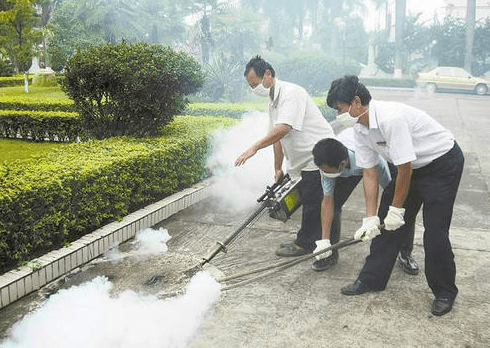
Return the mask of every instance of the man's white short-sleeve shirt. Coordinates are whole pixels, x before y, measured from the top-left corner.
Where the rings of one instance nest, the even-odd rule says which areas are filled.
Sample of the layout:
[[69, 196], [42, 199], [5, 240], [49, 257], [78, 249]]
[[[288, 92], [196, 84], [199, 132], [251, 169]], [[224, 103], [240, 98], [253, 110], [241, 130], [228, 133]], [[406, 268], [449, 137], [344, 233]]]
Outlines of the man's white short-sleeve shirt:
[[378, 154], [391, 163], [398, 165], [411, 162], [414, 169], [421, 168], [447, 152], [454, 146], [454, 136], [425, 112], [421, 110], [402, 103], [395, 102], [371, 100], [369, 104], [369, 127], [358, 123], [354, 126], [355, 134], [355, 146], [356, 162], [359, 167], [366, 168], [372, 168], [378, 164]]
[[335, 138], [333, 130], [305, 89], [297, 85], [276, 79], [274, 90], [274, 99], [269, 102], [269, 113], [271, 120], [271, 127], [277, 124], [285, 124], [291, 126], [290, 130], [280, 141], [286, 161], [286, 170], [293, 176], [298, 176], [302, 170], [318, 170], [313, 161], [312, 149], [319, 140], [326, 138]]

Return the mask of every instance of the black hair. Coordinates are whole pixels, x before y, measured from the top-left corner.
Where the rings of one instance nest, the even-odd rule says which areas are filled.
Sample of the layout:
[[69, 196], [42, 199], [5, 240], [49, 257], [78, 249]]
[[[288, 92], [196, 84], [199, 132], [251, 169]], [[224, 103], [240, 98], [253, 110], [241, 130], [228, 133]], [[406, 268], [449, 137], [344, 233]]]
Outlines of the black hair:
[[361, 99], [361, 105], [368, 105], [371, 99], [370, 93], [364, 84], [360, 83], [358, 77], [354, 75], [347, 75], [337, 79], [332, 82], [330, 89], [328, 93], [326, 102], [329, 107], [334, 108], [338, 102], [342, 102], [346, 104], [351, 104], [356, 95]]
[[275, 72], [273, 68], [270, 63], [269, 63], [263, 59], [262, 59], [260, 55], [258, 55], [254, 57], [247, 63], [244, 74], [245, 78], [246, 77], [251, 69], [253, 69], [257, 77], [262, 78], [263, 78], [265, 73], [267, 70], [271, 71], [272, 77], [275, 77]]
[[341, 162], [348, 159], [348, 149], [339, 141], [333, 138], [325, 138], [316, 143], [312, 151], [314, 159], [314, 162], [318, 167], [326, 165], [330, 167], [335, 168], [339, 167]]

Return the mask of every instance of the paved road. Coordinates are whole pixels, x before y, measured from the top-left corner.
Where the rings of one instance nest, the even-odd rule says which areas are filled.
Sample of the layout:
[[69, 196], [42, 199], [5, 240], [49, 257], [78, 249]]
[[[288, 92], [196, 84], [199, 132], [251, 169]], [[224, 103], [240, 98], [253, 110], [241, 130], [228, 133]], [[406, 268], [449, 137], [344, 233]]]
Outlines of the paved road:
[[[457, 199], [451, 232], [451, 239], [458, 269], [457, 282], [460, 291], [452, 312], [442, 317], [434, 317], [429, 313], [433, 298], [423, 274], [422, 224], [418, 223], [416, 229], [414, 255], [421, 265], [421, 273], [411, 277], [395, 267], [386, 291], [350, 297], [340, 294], [340, 287], [355, 279], [370, 248], [367, 243], [360, 243], [341, 250], [339, 263], [331, 270], [319, 273], [312, 271], [308, 261], [260, 280], [222, 293], [210, 316], [206, 318], [197, 337], [189, 344], [189, 348], [216, 347], [428, 347], [490, 347], [490, 281], [488, 276], [490, 267], [490, 219], [486, 216], [490, 210], [490, 166], [489, 161], [490, 97], [439, 93], [432, 95], [419, 91], [372, 89], [373, 98], [402, 101], [425, 110], [454, 133], [466, 156], [465, 170]], [[168, 243], [171, 262], [160, 261], [112, 266], [107, 260], [100, 260], [72, 277], [51, 286], [1, 311], [0, 316], [5, 320], [0, 333], [5, 334], [10, 325], [52, 291], [91, 279], [95, 274], [108, 274], [118, 287], [136, 289], [150, 293], [164, 292], [173, 285], [158, 280], [165, 262], [168, 280], [178, 282], [181, 278], [173, 276], [202, 256], [219, 240], [223, 240], [248, 215], [249, 211], [234, 212], [221, 208], [217, 199], [209, 198], [155, 226], [167, 228], [172, 238]], [[280, 260], [273, 254], [278, 244], [292, 239], [299, 225], [300, 212], [285, 224], [264, 215], [244, 232], [243, 236], [234, 243], [227, 254], [219, 254], [213, 261], [211, 270], [217, 273], [232, 274], [241, 270], [259, 267]], [[364, 204], [361, 185], [350, 198], [344, 209], [342, 238], [349, 238], [353, 234], [364, 214]], [[148, 279], [156, 280], [154, 284], [148, 285]]]

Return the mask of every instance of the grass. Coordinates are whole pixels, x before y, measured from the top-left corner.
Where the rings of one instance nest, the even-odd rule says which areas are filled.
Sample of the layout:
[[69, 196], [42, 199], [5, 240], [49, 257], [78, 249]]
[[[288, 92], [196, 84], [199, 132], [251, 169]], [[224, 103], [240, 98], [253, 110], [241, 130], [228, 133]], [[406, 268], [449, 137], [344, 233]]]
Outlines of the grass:
[[27, 93], [24, 92], [24, 86], [20, 86], [4, 87], [0, 88], [0, 97], [13, 96], [20, 97], [28, 99], [34, 99], [38, 100], [47, 99], [64, 99], [69, 100], [69, 97], [61, 90], [59, 86], [51, 87], [46, 87], [34, 86], [30, 85]]
[[17, 160], [21, 160], [28, 159], [34, 157], [40, 157], [48, 153], [54, 149], [57, 149], [71, 145], [68, 143], [56, 143], [44, 142], [42, 143], [26, 141], [21, 139], [17, 140], [0, 139], [0, 164], [8, 162], [12, 162]]

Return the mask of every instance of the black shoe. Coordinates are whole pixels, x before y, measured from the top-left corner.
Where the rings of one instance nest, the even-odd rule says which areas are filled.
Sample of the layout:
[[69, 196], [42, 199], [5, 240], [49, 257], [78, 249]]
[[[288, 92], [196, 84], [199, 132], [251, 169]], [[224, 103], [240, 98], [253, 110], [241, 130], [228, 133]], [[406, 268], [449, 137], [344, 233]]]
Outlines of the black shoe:
[[352, 284], [348, 285], [341, 288], [341, 293], [345, 295], [359, 295], [367, 292], [371, 292], [373, 290], [365, 284], [360, 281], [361, 280], [357, 280]]
[[317, 260], [315, 260], [311, 266], [313, 270], [318, 271], [323, 271], [328, 269], [336, 265], [338, 261], [338, 255], [336, 258], [333, 254], [331, 256]]
[[275, 252], [277, 256], [291, 257], [300, 256], [313, 252], [310, 250], [303, 248], [299, 246], [294, 243], [289, 243], [287, 244], [281, 244], [279, 248]]
[[410, 254], [405, 257], [401, 255], [403, 254], [399, 254], [397, 260], [398, 266], [402, 268], [404, 272], [405, 272], [412, 275], [417, 275], [419, 271], [419, 267], [417, 263]]
[[448, 298], [436, 298], [433, 303], [432, 306], [431, 312], [432, 314], [437, 316], [441, 316], [451, 311], [452, 309], [453, 303], [454, 301]]

